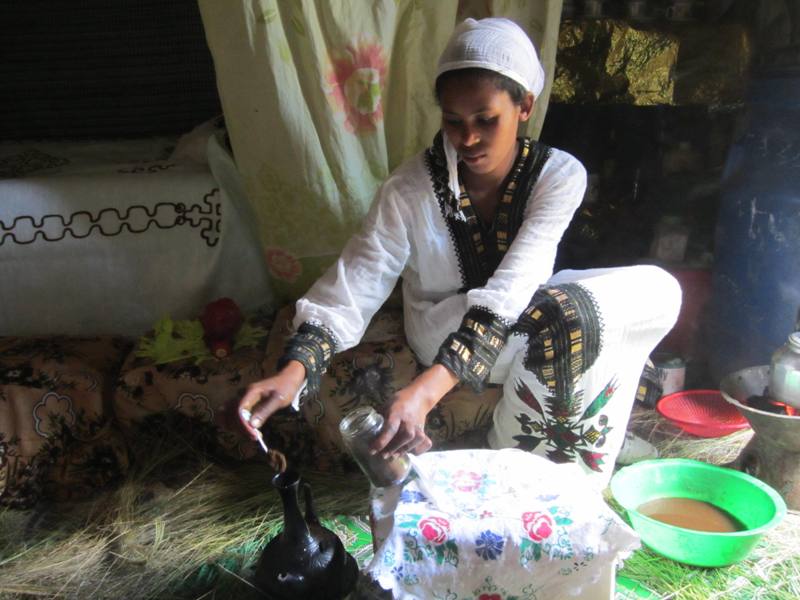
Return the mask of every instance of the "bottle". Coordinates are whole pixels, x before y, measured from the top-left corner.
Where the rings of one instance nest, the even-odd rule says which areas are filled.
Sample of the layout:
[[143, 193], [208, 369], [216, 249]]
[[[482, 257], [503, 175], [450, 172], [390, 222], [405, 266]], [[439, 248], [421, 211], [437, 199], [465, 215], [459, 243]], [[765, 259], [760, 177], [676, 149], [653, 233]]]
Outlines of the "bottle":
[[[297, 472], [287, 471], [273, 476], [272, 485], [280, 494], [283, 507], [283, 529], [266, 544], [257, 563], [254, 580], [264, 595], [273, 600], [341, 600], [348, 597], [355, 587], [358, 579], [358, 565], [354, 558], [345, 548], [340, 538], [332, 531], [321, 524], [313, 507], [311, 489], [308, 483], [302, 483]], [[301, 512], [297, 496], [302, 484], [305, 500], [305, 518]]]
[[674, 263], [679, 263], [684, 260], [689, 236], [689, 230], [683, 222], [680, 216], [673, 215], [663, 215], [656, 226], [654, 237], [651, 245], [650, 256], [663, 262]]
[[769, 384], [769, 394], [775, 400], [796, 408], [800, 408], [800, 330], [789, 335], [786, 343], [774, 352], [771, 360]]
[[397, 457], [384, 458], [379, 454], [371, 454], [369, 448], [370, 443], [378, 436], [383, 426], [384, 418], [370, 406], [364, 406], [356, 409], [347, 414], [340, 422], [339, 429], [344, 443], [361, 469], [374, 487], [384, 487], [399, 484], [405, 480], [411, 470], [411, 463], [407, 453]]

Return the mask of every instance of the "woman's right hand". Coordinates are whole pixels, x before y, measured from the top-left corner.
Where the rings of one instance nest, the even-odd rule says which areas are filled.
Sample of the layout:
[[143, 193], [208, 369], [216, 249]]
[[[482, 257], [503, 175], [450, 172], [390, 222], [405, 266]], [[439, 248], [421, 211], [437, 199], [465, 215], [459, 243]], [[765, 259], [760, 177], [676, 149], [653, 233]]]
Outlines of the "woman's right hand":
[[[273, 376], [251, 384], [239, 402], [238, 411], [239, 418], [244, 428], [254, 440], [258, 438], [257, 430], [277, 411], [291, 405], [292, 401], [297, 394], [305, 378], [305, 368], [299, 361], [290, 360], [280, 372]], [[243, 410], [251, 414], [249, 421], [244, 417]]]

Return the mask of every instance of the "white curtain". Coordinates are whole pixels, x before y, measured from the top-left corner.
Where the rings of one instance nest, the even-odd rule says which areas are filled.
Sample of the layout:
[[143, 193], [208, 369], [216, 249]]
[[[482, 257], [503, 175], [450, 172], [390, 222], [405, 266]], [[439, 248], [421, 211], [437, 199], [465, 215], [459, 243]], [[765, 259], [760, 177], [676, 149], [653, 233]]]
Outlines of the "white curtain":
[[233, 150], [248, 199], [252, 203], [266, 262], [277, 294], [283, 301], [299, 297], [336, 257], [349, 236], [356, 230], [383, 178], [404, 160], [428, 145], [439, 126], [440, 117], [432, 94], [436, 60], [457, 21], [468, 16], [505, 16], [516, 21], [526, 30], [539, 48], [548, 78], [527, 133], [536, 136], [541, 128], [553, 73], [561, 0], [214, 0], [198, 0], [215, 67], [220, 95]]

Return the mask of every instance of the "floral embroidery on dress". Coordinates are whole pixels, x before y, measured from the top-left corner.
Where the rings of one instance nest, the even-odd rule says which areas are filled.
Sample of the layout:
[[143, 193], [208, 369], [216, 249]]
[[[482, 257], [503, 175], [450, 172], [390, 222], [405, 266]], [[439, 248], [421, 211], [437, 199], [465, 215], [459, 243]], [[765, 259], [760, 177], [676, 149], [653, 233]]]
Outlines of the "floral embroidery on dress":
[[548, 447], [547, 457], [555, 462], [574, 462], [578, 457], [593, 471], [600, 472], [606, 453], [596, 451], [605, 444], [607, 434], [612, 430], [606, 415], [601, 415], [597, 420], [597, 427], [590, 422], [606, 405], [612, 398], [618, 386], [616, 378], [612, 378], [584, 411], [580, 411], [582, 404], [582, 390], [577, 391], [565, 397], [548, 396], [544, 399], [546, 410], [524, 382], [518, 379], [514, 388], [519, 399], [541, 416], [539, 420], [533, 420], [529, 414], [521, 413], [515, 417], [520, 425], [522, 434], [513, 436], [518, 448], [527, 451], [533, 451], [543, 442]]
[[345, 129], [358, 135], [375, 131], [379, 122], [383, 120], [382, 91], [385, 87], [387, 66], [382, 47], [379, 43], [362, 42], [346, 46], [343, 53], [331, 59], [332, 67], [326, 79], [330, 87], [328, 92], [333, 99], [334, 103], [345, 115]]

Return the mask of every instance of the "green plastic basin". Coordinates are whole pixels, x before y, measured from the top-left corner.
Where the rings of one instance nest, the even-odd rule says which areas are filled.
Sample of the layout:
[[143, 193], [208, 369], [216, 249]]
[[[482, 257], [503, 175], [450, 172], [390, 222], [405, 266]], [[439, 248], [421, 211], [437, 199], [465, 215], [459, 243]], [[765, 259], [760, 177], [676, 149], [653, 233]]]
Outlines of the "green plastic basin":
[[[765, 533], [779, 523], [786, 515], [786, 505], [780, 495], [768, 485], [745, 473], [688, 459], [656, 459], [637, 463], [620, 469], [611, 480], [611, 490], [615, 499], [626, 511], [631, 524], [640, 536], [643, 543], [657, 553], [679, 562], [702, 567], [718, 567], [732, 564], [746, 557]], [[670, 525], [641, 514], [636, 509], [645, 502], [666, 497], [681, 497], [707, 502], [727, 512], [745, 526], [746, 530], [730, 533], [703, 532]]]

